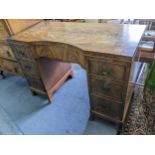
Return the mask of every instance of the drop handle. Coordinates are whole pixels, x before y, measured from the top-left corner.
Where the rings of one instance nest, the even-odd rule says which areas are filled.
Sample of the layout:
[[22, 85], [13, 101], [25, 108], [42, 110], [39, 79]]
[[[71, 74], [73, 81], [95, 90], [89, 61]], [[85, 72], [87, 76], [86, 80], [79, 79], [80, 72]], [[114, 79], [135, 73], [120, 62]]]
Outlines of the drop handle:
[[9, 51], [6, 51], [7, 54], [10, 58], [11, 56], [11, 55]]
[[111, 71], [105, 68], [103, 68], [101, 72], [101, 74], [107, 76], [105, 75], [110, 75], [110, 73]]
[[18, 70], [15, 66], [14, 70], [17, 74]]
[[25, 66], [25, 69], [29, 71], [31, 71], [31, 66]]
[[25, 53], [22, 51], [20, 51], [18, 52], [21, 57], [25, 57]]
[[109, 92], [111, 90], [108, 83], [104, 83], [106, 84], [103, 84], [102, 91], [108, 91]]

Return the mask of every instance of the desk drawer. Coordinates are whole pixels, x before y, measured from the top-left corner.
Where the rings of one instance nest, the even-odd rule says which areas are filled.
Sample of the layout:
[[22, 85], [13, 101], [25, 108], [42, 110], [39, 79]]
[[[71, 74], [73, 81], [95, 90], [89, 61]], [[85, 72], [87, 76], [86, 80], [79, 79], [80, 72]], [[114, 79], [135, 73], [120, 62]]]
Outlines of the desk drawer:
[[42, 82], [38, 77], [38, 79], [34, 77], [26, 77], [30, 86], [31, 87], [36, 89], [37, 90], [45, 92], [45, 89]]
[[117, 64], [112, 62], [108, 62], [99, 60], [100, 61], [92, 60], [88, 60], [89, 73], [96, 74], [103, 76], [109, 77], [117, 80], [126, 80], [126, 68], [125, 64]]
[[6, 58], [7, 59], [16, 60], [16, 59], [10, 47], [5, 45], [0, 45], [0, 57]]
[[108, 116], [114, 119], [120, 120], [122, 119], [123, 105], [116, 102], [115, 102], [108, 100], [98, 97], [97, 97], [93, 95], [91, 95], [92, 105], [92, 111]]
[[10, 44], [11, 45], [16, 58], [19, 60], [23, 60], [34, 61], [32, 54], [32, 52], [30, 46], [26, 45], [22, 45], [14, 46], [13, 44], [13, 46]]
[[1, 69], [18, 75], [23, 75], [22, 72], [22, 71], [18, 63], [16, 62], [7, 60], [0, 58], [0, 67]]
[[125, 100], [125, 95], [123, 95], [125, 90], [123, 84], [121, 83], [112, 82], [112, 80], [108, 79], [104, 79], [100, 80], [102, 79], [92, 78], [94, 79], [90, 78], [90, 80], [91, 84], [90, 82], [91, 88], [90, 86], [91, 90], [91, 93], [95, 94], [99, 94], [107, 96], [111, 98], [118, 99], [116, 100], [123, 102], [121, 101]]
[[24, 74], [30, 76], [38, 76], [38, 72], [37, 65], [35, 62], [27, 61], [22, 60], [21, 62], [20, 60], [20, 63], [22, 67]]

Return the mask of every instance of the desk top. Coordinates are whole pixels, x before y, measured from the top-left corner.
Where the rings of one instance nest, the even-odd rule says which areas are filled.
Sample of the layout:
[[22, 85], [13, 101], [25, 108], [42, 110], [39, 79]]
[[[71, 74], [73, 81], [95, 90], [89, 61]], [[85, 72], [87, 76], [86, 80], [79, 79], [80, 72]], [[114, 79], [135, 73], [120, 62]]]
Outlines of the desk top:
[[114, 24], [92, 23], [78, 23], [58, 22], [54, 22], [48, 21], [50, 22], [42, 22], [34, 26], [29, 29], [11, 37], [10, 39], [17, 41], [29, 42], [46, 41], [63, 43], [75, 46], [85, 51], [88, 51], [102, 53], [117, 55], [128, 57], [133, 57], [138, 46], [140, 40], [146, 27], [147, 26], [141, 25], [128, 25]]

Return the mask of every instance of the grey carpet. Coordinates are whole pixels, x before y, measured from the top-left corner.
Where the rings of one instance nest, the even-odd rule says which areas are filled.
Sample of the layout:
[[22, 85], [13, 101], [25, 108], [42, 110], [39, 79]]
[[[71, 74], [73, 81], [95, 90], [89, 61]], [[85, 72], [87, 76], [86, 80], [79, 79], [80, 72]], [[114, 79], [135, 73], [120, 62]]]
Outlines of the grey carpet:
[[[31, 92], [29, 89], [27, 82], [24, 78], [16, 76], [9, 75], [6, 79], [0, 81], [0, 108], [4, 109], [6, 115], [10, 118], [10, 122], [4, 121], [14, 134], [26, 134], [33, 135], [35, 134], [40, 135], [44, 134], [44, 135], [48, 134], [52, 135], [79, 134], [93, 134], [93, 130], [96, 135], [97, 128], [93, 129], [90, 122], [88, 124], [89, 112], [90, 108], [89, 103], [87, 85], [86, 74], [85, 70], [81, 69], [82, 68], [75, 64], [73, 65], [74, 73], [74, 78], [67, 81], [65, 83], [58, 91], [54, 93], [52, 104], [48, 104], [47, 98], [42, 96], [32, 96]], [[116, 130], [112, 127], [106, 127], [104, 123], [99, 127], [103, 127], [101, 134], [115, 134]], [[5, 130], [0, 128], [1, 135], [2, 134], [12, 134]], [[91, 132], [88, 131], [89, 128], [92, 128]], [[6, 125], [0, 125], [4, 127]], [[1, 130], [4, 130], [3, 133]]]
[[95, 119], [94, 121], [90, 121], [89, 120], [88, 125], [84, 134], [87, 135], [116, 135], [117, 133], [117, 125], [116, 125], [113, 123], [106, 121], [102, 119]]
[[23, 134], [21, 130], [14, 124], [16, 123], [13, 123], [11, 119], [8, 115], [6, 111], [1, 107], [0, 108], [0, 135], [5, 135], [3, 134], [7, 135], [5, 134], [10, 135], [19, 135]]

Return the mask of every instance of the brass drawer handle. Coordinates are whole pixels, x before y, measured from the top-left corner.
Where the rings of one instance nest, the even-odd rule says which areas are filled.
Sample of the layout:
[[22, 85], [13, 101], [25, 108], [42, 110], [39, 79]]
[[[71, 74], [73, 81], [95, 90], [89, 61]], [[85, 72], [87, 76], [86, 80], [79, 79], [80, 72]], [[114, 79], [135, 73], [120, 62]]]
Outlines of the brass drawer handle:
[[111, 90], [109, 87], [105, 86], [103, 86], [102, 89], [104, 91], [110, 92]]
[[18, 51], [18, 53], [17, 54], [21, 57], [26, 57], [25, 53], [22, 51]]
[[20, 53], [22, 54], [20, 55], [25, 56], [25, 53], [23, 52]]
[[31, 66], [26, 65], [25, 68], [26, 70], [31, 71]]
[[102, 71], [101, 74], [104, 75], [108, 75], [108, 72], [106, 71]]
[[101, 74], [106, 76], [109, 75], [110, 75], [111, 71], [105, 68], [103, 68]]
[[6, 51], [7, 54], [10, 58], [11, 56], [11, 55], [9, 51]]
[[103, 85], [101, 89], [104, 91], [108, 91], [107, 92], [111, 91], [111, 89], [109, 85], [109, 83], [105, 83], [107, 82], [103, 83]]
[[15, 67], [14, 69], [15, 73], [18, 73], [18, 69]]

